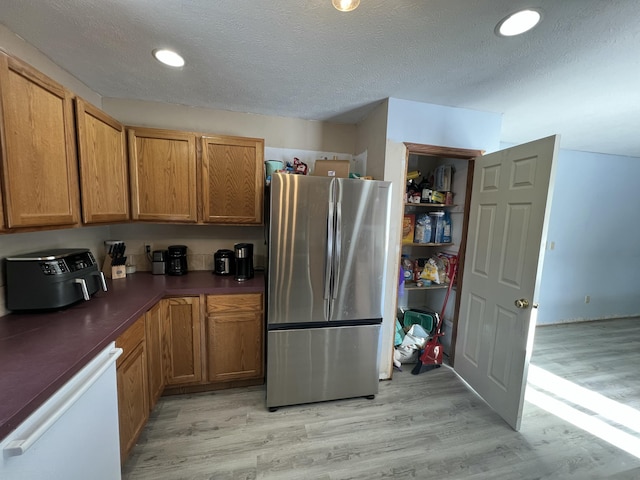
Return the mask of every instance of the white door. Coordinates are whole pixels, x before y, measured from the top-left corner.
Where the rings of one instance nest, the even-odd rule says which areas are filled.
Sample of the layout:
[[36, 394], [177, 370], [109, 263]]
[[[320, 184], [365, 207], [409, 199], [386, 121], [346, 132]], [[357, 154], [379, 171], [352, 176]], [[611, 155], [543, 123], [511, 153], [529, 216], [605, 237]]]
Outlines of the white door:
[[515, 431], [520, 428], [528, 368], [533, 340], [540, 276], [545, 248], [549, 209], [554, 176], [553, 165], [559, 137], [553, 136], [477, 158], [475, 162], [474, 176], [455, 354], [455, 370]]

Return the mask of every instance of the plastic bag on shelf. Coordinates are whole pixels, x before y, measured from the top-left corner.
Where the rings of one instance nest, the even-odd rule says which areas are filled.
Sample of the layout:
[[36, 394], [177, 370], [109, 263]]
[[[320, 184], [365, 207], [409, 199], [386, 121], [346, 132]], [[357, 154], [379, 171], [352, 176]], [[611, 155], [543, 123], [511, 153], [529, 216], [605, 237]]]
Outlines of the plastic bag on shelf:
[[430, 243], [432, 240], [432, 224], [431, 219], [427, 213], [426, 213], [416, 215], [416, 223], [415, 228], [414, 243]]

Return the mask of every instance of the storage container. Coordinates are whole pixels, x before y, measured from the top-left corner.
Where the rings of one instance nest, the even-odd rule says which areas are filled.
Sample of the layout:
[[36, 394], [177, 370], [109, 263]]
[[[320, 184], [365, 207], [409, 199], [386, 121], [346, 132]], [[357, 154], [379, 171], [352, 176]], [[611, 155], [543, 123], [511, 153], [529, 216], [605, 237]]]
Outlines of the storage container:
[[432, 227], [432, 240], [430, 240], [434, 243], [443, 243], [444, 225], [444, 211], [435, 211], [429, 213], [431, 219]]
[[431, 333], [434, 327], [435, 323], [434, 316], [429, 313], [411, 310], [407, 310], [404, 314], [403, 322], [405, 327], [409, 327], [414, 324], [420, 325], [427, 333]]
[[442, 192], [451, 191], [452, 171], [451, 165], [441, 165], [436, 168], [433, 173], [434, 177], [433, 185], [433, 189]]

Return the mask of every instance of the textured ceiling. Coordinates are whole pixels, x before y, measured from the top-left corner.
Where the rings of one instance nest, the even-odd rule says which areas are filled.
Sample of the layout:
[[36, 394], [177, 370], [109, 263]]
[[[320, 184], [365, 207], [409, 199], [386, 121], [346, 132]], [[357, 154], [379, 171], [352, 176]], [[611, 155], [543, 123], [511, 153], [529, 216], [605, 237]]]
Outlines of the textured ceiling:
[[[640, 3], [636, 0], [492, 0], [362, 0], [360, 7], [352, 13], [339, 13], [325, 0], [1, 0], [0, 21], [102, 96], [148, 100], [307, 119], [355, 123], [386, 97], [503, 113], [502, 141], [518, 143], [560, 132], [563, 148], [640, 157]], [[511, 12], [525, 6], [541, 8], [544, 20], [537, 28], [517, 38], [499, 38], [493, 32], [497, 22]], [[150, 52], [157, 47], [171, 47], [183, 54], [187, 63], [182, 70], [170, 70], [156, 63]]]

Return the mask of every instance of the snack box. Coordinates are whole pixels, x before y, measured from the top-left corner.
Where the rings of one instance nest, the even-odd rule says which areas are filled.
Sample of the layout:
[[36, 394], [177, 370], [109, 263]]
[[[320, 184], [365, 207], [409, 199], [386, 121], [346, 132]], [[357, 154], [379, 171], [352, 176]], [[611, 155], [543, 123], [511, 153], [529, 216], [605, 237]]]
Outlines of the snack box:
[[414, 242], [415, 224], [415, 214], [404, 214], [403, 223], [402, 244], [410, 244]]

